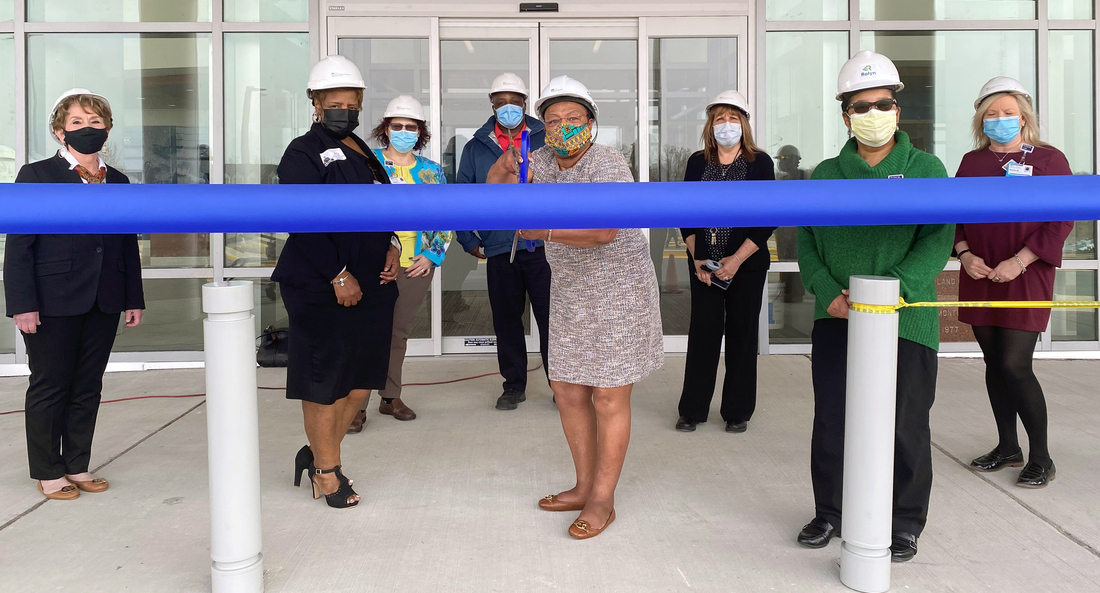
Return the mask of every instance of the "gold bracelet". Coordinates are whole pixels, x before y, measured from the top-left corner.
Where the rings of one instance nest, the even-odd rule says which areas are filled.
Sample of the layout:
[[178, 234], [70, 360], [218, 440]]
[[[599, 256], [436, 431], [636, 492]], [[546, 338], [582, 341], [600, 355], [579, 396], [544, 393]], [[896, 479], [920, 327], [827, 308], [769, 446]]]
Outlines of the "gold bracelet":
[[551, 242], [552, 233], [552, 229], [549, 229], [548, 232], [547, 237], [545, 242], [547, 243]]

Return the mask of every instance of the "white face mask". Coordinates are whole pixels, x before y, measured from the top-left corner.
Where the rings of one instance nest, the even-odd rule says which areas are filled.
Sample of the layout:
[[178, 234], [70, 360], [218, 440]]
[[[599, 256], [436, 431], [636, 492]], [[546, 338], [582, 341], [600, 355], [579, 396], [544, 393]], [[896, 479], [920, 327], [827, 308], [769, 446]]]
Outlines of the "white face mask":
[[874, 109], [870, 109], [866, 114], [849, 114], [851, 130], [859, 142], [870, 147], [881, 147], [890, 141], [897, 129], [897, 110], [885, 112]]
[[727, 148], [731, 148], [735, 146], [741, 141], [742, 135], [742, 127], [740, 123], [725, 122], [714, 126], [713, 129], [716, 141], [722, 146]]

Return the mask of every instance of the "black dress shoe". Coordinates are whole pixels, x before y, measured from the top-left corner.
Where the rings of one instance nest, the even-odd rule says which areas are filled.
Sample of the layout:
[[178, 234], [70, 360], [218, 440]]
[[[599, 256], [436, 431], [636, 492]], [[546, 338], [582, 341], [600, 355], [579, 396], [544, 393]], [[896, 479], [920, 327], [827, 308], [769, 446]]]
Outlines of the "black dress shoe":
[[526, 401], [526, 397], [524, 392], [519, 392], [512, 390], [506, 390], [498, 399], [495, 406], [497, 410], [513, 410], [517, 409], [519, 403]]
[[911, 560], [916, 554], [918, 549], [917, 542], [917, 536], [907, 532], [900, 531], [892, 533], [892, 542], [890, 548], [892, 562], [905, 562]]
[[736, 433], [744, 433], [747, 429], [747, 422], [726, 422], [725, 432]]
[[690, 432], [695, 431], [698, 423], [684, 416], [680, 416], [675, 426], [676, 430], [684, 432]]
[[979, 471], [988, 472], [996, 471], [1004, 467], [1023, 467], [1024, 461], [1022, 450], [1018, 449], [1014, 454], [1007, 456], [1002, 455], [996, 448], [989, 453], [973, 460], [969, 466]]
[[803, 527], [797, 538], [797, 542], [804, 547], [813, 548], [822, 548], [828, 545], [831, 539], [839, 534], [839, 531], [830, 523], [826, 520], [816, 516], [811, 522]]
[[1029, 462], [1021, 473], [1016, 483], [1019, 487], [1036, 489], [1046, 487], [1049, 482], [1055, 478], [1056, 470], [1052, 461], [1048, 470], [1036, 462]]

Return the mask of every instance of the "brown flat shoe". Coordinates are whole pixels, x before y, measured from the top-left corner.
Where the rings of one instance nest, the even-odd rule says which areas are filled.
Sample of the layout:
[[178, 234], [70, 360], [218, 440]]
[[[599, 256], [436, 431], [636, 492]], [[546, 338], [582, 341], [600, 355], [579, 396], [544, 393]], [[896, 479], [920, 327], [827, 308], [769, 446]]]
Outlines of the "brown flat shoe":
[[54, 500], [73, 500], [79, 497], [80, 493], [76, 486], [71, 485], [64, 486], [61, 490], [50, 493], [45, 493], [40, 480], [37, 485], [38, 489], [47, 499]]
[[415, 412], [405, 405], [400, 398], [395, 398], [388, 404], [382, 401], [379, 406], [379, 413], [392, 416], [398, 420], [405, 421], [415, 420], [416, 416]]
[[581, 502], [567, 502], [559, 500], [557, 495], [548, 495], [538, 501], [538, 506], [543, 510], [555, 512], [566, 511], [576, 511], [583, 510], [585, 503]]
[[99, 493], [108, 490], [109, 484], [107, 480], [103, 478], [95, 478], [90, 481], [80, 481], [70, 480], [72, 484], [76, 486], [79, 490], [90, 493]]
[[597, 529], [592, 527], [585, 521], [578, 519], [571, 525], [568, 531], [569, 535], [575, 539], [581, 540], [591, 538], [596, 536], [603, 532], [615, 519], [616, 515], [613, 509], [607, 520], [602, 528]]
[[364, 410], [359, 410], [356, 414], [348, 429], [347, 434], [358, 434], [363, 430], [366, 419], [366, 414]]

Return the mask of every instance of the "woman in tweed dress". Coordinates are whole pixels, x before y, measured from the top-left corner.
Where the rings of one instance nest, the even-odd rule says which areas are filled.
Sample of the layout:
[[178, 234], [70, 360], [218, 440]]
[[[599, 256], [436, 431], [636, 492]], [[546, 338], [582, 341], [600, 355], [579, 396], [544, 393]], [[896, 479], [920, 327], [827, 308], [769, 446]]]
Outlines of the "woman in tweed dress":
[[[538, 501], [541, 509], [552, 511], [583, 511], [569, 529], [570, 536], [583, 540], [597, 535], [614, 520], [614, 493], [622, 468], [630, 436], [630, 397], [633, 384], [661, 366], [664, 360], [658, 286], [646, 239], [641, 229], [609, 229], [577, 230], [520, 230], [521, 238], [544, 241], [552, 272], [549, 349], [549, 376], [576, 469], [576, 486]], [[546, 124], [546, 146], [530, 154], [530, 181], [536, 183], [589, 183], [634, 181], [627, 162], [617, 150], [593, 143], [592, 128], [599, 111], [583, 84], [563, 76], [552, 80], [534, 107]], [[506, 183], [517, 181], [512, 153], [505, 153], [489, 173], [489, 182]], [[615, 274], [604, 272], [613, 262]]]

